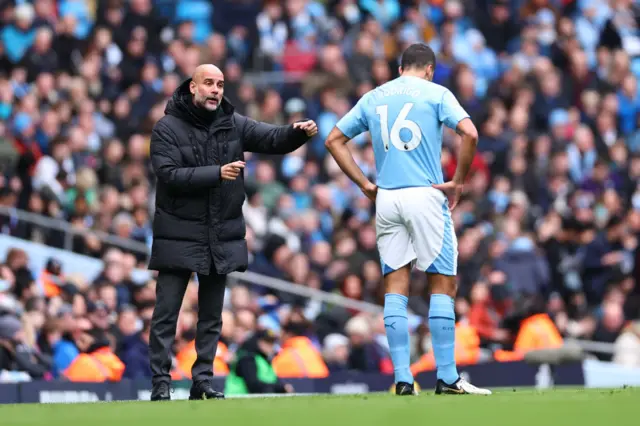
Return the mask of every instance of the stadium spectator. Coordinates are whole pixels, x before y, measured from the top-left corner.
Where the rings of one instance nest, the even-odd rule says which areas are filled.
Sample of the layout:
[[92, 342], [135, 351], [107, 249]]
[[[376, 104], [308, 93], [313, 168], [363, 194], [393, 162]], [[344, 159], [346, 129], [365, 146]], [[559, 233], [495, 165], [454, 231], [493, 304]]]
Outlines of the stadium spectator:
[[272, 364], [277, 376], [281, 378], [320, 378], [327, 377], [329, 373], [328, 369], [319, 351], [311, 340], [307, 335], [310, 331], [310, 325], [304, 318], [298, 310], [297, 313], [291, 315], [283, 326], [281, 335], [282, 349], [274, 358]]
[[33, 340], [33, 329], [26, 327], [15, 315], [5, 314], [0, 317], [0, 370], [16, 371], [25, 372], [31, 377], [37, 379], [42, 379], [46, 377], [51, 368], [51, 361], [48, 357], [44, 356], [35, 348]]
[[225, 383], [225, 395], [292, 393], [294, 390], [292, 385], [283, 383], [279, 380], [271, 364], [271, 360], [276, 352], [277, 336], [272, 330], [260, 330], [245, 342], [239, 349], [236, 355], [236, 360], [231, 367]]
[[335, 333], [325, 337], [323, 343], [323, 357], [328, 369], [330, 373], [340, 372], [349, 370], [348, 360], [349, 356], [349, 340], [346, 336]]
[[[122, 376], [131, 379], [139, 379], [137, 378], [151, 379], [152, 376], [149, 364], [149, 344], [150, 322], [144, 322], [140, 332], [135, 333], [135, 320], [129, 317], [128, 313], [133, 312], [135, 315], [135, 311], [128, 310], [120, 313], [119, 319], [121, 324], [120, 331], [122, 331], [123, 335], [119, 348], [120, 353], [119, 357], [126, 367]], [[130, 323], [125, 326], [125, 322]]]
[[4, 27], [2, 31], [2, 42], [5, 47], [7, 56], [11, 62], [16, 63], [20, 61], [34, 42], [36, 34], [34, 26], [33, 27], [35, 14], [33, 6], [27, 2], [19, 5], [14, 9], [13, 18], [13, 23]]
[[348, 361], [348, 369], [353, 371], [370, 372], [382, 372], [388, 374], [394, 370], [389, 364], [389, 354], [378, 343], [374, 341], [374, 335], [371, 329], [371, 325], [369, 321], [366, 317], [358, 315], [350, 319], [345, 326], [345, 331], [349, 339], [349, 343], [350, 351]]

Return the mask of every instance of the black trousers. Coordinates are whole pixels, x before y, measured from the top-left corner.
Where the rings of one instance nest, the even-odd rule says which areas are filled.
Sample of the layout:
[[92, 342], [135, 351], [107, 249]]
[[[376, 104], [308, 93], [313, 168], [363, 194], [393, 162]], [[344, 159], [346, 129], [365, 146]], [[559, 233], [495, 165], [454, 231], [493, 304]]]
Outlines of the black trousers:
[[[156, 285], [156, 303], [152, 317], [149, 346], [149, 353], [153, 384], [172, 381], [170, 374], [172, 363], [172, 347], [175, 340], [178, 316], [191, 275], [190, 271], [163, 270], [159, 272]], [[194, 383], [211, 380], [213, 376], [213, 363], [216, 352], [222, 324], [221, 318], [226, 282], [226, 275], [198, 275], [198, 318], [195, 344], [197, 358], [192, 368], [192, 378]]]

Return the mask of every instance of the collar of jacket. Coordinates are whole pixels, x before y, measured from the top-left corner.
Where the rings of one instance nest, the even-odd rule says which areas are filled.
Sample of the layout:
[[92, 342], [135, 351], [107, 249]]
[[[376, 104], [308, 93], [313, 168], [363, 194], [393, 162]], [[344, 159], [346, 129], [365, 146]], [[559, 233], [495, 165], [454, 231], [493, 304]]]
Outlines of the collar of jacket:
[[[192, 101], [192, 95], [189, 89], [189, 85], [192, 79], [188, 78], [175, 90], [172, 97], [167, 104], [165, 111], [165, 115], [172, 115], [187, 121], [196, 126], [208, 128], [212, 123], [205, 126], [201, 119], [194, 113], [190, 104]], [[233, 115], [235, 108], [226, 97], [223, 97], [215, 122], [222, 124], [228, 120]]]

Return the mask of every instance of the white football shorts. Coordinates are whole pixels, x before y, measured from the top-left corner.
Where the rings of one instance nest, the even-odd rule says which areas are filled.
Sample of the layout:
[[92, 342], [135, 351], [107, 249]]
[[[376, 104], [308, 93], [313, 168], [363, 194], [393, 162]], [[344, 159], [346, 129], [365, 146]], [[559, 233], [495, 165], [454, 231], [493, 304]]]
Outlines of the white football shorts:
[[431, 187], [412, 187], [392, 190], [378, 189], [376, 201], [376, 222], [377, 244], [381, 259], [383, 276], [410, 263], [418, 269], [426, 272], [452, 276], [457, 275], [457, 240], [447, 198], [443, 192]]

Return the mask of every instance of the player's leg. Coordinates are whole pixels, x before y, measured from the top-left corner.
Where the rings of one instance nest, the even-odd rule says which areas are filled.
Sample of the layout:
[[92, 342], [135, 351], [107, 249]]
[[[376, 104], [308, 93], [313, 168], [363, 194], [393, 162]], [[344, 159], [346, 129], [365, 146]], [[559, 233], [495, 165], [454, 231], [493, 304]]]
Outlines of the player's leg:
[[389, 272], [384, 276], [385, 288], [384, 317], [385, 329], [390, 350], [390, 353], [394, 367], [394, 375], [396, 386], [396, 393], [400, 395], [410, 395], [414, 394], [413, 384], [414, 380], [410, 370], [410, 341], [407, 310], [409, 285], [411, 269], [411, 262], [394, 271]]
[[385, 287], [384, 319], [387, 338], [394, 369], [396, 388], [396, 395], [414, 395], [413, 377], [410, 371], [410, 348], [407, 312], [409, 281], [412, 264], [416, 256], [410, 241], [409, 234], [404, 224], [398, 208], [397, 199], [398, 195], [397, 191], [391, 191], [379, 190], [376, 202], [376, 222], [377, 244], [381, 259], [381, 265], [384, 277]]
[[[438, 384], [442, 382], [446, 384], [454, 384], [459, 378], [455, 360], [455, 316], [454, 303], [456, 292], [456, 276], [427, 272], [429, 288], [431, 293], [428, 323], [431, 334], [433, 351], [436, 363]], [[432, 270], [437, 269], [432, 266]]]
[[437, 382], [436, 393], [466, 394], [490, 394], [490, 391], [476, 388], [459, 378], [455, 360], [455, 317], [454, 302], [457, 290], [456, 276], [457, 272], [457, 241], [446, 197], [441, 192], [431, 188], [426, 188], [425, 195], [421, 199], [424, 203], [419, 212], [409, 215], [411, 219], [414, 248], [418, 256], [417, 268], [426, 272], [431, 293], [429, 315], [429, 325], [437, 371]]
[[[457, 370], [455, 358], [455, 313], [454, 306], [457, 289], [456, 276], [427, 271], [428, 282], [431, 293], [429, 315], [429, 324], [432, 340], [432, 345], [436, 362], [437, 374], [436, 394], [467, 394], [490, 395], [491, 391], [476, 387], [460, 377]], [[443, 273], [452, 274], [452, 270], [445, 267]], [[437, 266], [429, 269], [437, 270]]]

